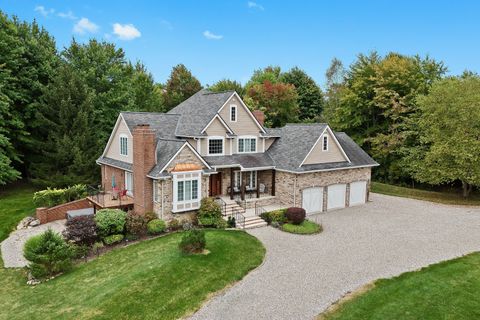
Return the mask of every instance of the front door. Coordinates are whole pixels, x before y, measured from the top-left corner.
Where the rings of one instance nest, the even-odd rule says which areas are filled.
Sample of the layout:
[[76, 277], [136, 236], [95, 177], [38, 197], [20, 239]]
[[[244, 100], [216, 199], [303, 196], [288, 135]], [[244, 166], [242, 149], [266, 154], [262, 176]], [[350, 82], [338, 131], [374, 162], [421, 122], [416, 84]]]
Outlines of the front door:
[[221, 172], [216, 173], [218, 174], [214, 174], [210, 175], [210, 183], [209, 194], [212, 198], [213, 197], [221, 195], [221, 188], [222, 190], [221, 181], [222, 181]]

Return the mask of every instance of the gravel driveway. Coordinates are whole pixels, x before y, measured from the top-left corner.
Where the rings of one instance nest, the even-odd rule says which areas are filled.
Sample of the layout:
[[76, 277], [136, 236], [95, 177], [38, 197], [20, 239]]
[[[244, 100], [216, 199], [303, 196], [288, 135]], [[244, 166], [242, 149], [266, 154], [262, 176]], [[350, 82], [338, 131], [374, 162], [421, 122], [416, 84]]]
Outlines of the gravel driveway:
[[27, 262], [23, 256], [23, 247], [27, 239], [33, 236], [41, 233], [45, 231], [49, 228], [57, 232], [61, 233], [65, 228], [65, 224], [66, 220], [58, 220], [52, 222], [40, 225], [36, 227], [18, 230], [11, 233], [8, 238], [4, 240], [1, 244], [1, 250], [2, 258], [4, 263], [4, 267], [8, 268], [12, 268], [23, 267], [27, 265]]
[[408, 199], [372, 194], [373, 201], [363, 206], [334, 211], [316, 216], [324, 225], [324, 233], [311, 236], [301, 236], [285, 233], [270, 227], [255, 229], [249, 232], [260, 239], [267, 248], [265, 263], [224, 293], [214, 298], [191, 318], [196, 319], [311, 319], [323, 311], [331, 304], [348, 292], [379, 278], [390, 277], [444, 260], [451, 259], [480, 249], [480, 207], [455, 207]]

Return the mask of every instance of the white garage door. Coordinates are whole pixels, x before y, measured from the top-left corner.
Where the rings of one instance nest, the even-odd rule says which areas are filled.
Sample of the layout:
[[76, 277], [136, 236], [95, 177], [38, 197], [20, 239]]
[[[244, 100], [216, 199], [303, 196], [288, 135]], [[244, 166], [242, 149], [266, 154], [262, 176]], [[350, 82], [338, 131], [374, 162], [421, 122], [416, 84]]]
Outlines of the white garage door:
[[316, 188], [308, 188], [303, 190], [302, 193], [302, 207], [305, 209], [307, 214], [310, 214], [323, 211], [322, 210], [323, 200], [323, 188], [319, 187], [314, 187]]
[[365, 203], [367, 186], [366, 185], [366, 181], [360, 181], [356, 182], [350, 183], [350, 192], [349, 205], [351, 206], [363, 204]]
[[346, 190], [346, 185], [344, 184], [334, 184], [336, 185], [332, 185], [328, 186], [328, 194], [327, 209], [345, 208]]

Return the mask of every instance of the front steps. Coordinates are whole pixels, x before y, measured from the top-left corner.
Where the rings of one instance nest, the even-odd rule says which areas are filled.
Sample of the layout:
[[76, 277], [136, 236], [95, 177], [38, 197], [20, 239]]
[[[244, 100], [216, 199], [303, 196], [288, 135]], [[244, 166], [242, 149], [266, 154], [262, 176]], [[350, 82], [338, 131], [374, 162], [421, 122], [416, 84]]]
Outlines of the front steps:
[[240, 206], [235, 202], [230, 202], [226, 204], [224, 215], [224, 219], [227, 220], [229, 216], [231, 216], [236, 212], [240, 213], [245, 217], [245, 221], [244, 226], [239, 224], [240, 221], [237, 221], [237, 228], [242, 229], [249, 229], [262, 227], [267, 226], [267, 224], [264, 220], [257, 216], [245, 216], [245, 214], [246, 210]]

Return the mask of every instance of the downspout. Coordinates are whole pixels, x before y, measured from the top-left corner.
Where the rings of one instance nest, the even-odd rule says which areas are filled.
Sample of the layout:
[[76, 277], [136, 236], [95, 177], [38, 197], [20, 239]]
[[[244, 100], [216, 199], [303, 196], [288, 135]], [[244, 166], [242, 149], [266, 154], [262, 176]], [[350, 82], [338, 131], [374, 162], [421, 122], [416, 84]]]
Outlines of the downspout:
[[164, 217], [164, 182], [165, 181], [161, 180], [161, 199], [162, 197], [161, 204], [161, 218], [163, 221]]

